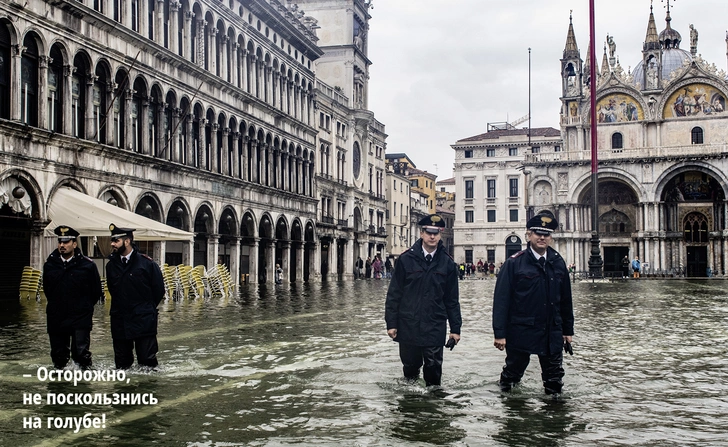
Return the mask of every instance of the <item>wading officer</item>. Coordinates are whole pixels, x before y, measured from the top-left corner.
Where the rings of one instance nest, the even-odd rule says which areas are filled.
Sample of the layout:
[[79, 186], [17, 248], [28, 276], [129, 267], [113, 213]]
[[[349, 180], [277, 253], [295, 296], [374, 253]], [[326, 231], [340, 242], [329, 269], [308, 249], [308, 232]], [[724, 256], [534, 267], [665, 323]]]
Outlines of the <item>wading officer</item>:
[[445, 221], [439, 216], [435, 214], [424, 217], [418, 223], [421, 227], [420, 239], [397, 259], [387, 294], [385, 308], [385, 318], [388, 335], [395, 341], [399, 342], [399, 352], [405, 379], [418, 380], [420, 368], [424, 363], [423, 374], [427, 386], [440, 385], [442, 376], [443, 348], [446, 339], [447, 322], [450, 327], [449, 338], [459, 341], [462, 321], [460, 311], [457, 266], [445, 249], [441, 240], [441, 231], [445, 226]]
[[49, 256], [43, 267], [43, 286], [47, 301], [47, 329], [50, 341], [52, 362], [56, 368], [61, 369], [68, 363], [69, 356], [84, 369], [89, 368], [92, 364], [92, 355], [90, 351], [90, 332], [92, 328], [92, 318], [95, 305], [103, 294], [98, 269], [92, 260], [82, 255], [77, 243], [78, 232], [69, 226], [57, 226], [54, 231], [58, 238], [58, 247]]
[[133, 229], [117, 227], [112, 223], [110, 226], [112, 251], [106, 269], [108, 287], [111, 295], [111, 329], [116, 367], [120, 369], [130, 368], [134, 361], [133, 350], [135, 350], [138, 364], [142, 366], [155, 367], [159, 364], [156, 357], [158, 350], [157, 338], [158, 311], [157, 307], [163, 298], [165, 290], [160, 268], [149, 256], [140, 253], [133, 242]]
[[571, 343], [574, 332], [574, 323], [571, 288], [567, 269], [563, 258], [550, 245], [553, 231], [559, 226], [552, 213], [545, 212], [531, 218], [527, 223], [527, 248], [511, 256], [503, 265], [498, 276], [494, 294], [493, 313], [494, 346], [500, 350], [506, 350], [505, 365], [500, 376], [500, 386], [502, 391], [509, 391], [520, 381], [529, 362], [531, 353], [538, 355], [542, 373], [543, 385], [547, 394], [556, 394], [562, 391], [564, 371], [562, 365], [564, 342]]

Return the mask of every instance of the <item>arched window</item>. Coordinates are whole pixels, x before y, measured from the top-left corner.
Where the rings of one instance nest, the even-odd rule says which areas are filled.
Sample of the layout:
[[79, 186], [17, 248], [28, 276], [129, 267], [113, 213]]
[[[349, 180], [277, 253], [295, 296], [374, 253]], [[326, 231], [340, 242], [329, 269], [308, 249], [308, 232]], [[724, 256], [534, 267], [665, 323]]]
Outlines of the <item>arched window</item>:
[[9, 119], [10, 117], [10, 95], [11, 65], [11, 37], [7, 27], [4, 22], [0, 22], [0, 118]]
[[704, 142], [703, 133], [703, 129], [699, 127], [694, 127], [691, 131], [691, 143], [694, 144], [703, 144]]
[[107, 88], [109, 81], [104, 69], [99, 65], [95, 72], [96, 76], [93, 87], [93, 107], [94, 127], [90, 137], [95, 141], [106, 144], [106, 133], [107, 125], [106, 121], [107, 103]]
[[708, 224], [704, 215], [700, 213], [694, 212], [686, 215], [684, 222], [684, 241], [690, 243], [704, 243], [708, 242]]
[[72, 76], [72, 86], [71, 90], [72, 100], [72, 122], [71, 128], [72, 136], [79, 138], [86, 138], [85, 128], [86, 106], [86, 93], [87, 85], [86, 78], [88, 74], [88, 67], [85, 60], [82, 56], [77, 55], [74, 61], [75, 70]]
[[25, 37], [23, 45], [26, 48], [22, 55], [21, 64], [21, 97], [20, 101], [21, 121], [28, 125], [38, 127], [38, 100], [37, 96], [38, 78], [38, 48], [35, 39], [29, 35]]
[[48, 70], [48, 126], [49, 130], [57, 132], [62, 132], [63, 114], [63, 97], [64, 93], [63, 89], [64, 83], [63, 56], [58, 46], [54, 45], [50, 53], [51, 60]]
[[623, 149], [623, 137], [621, 133], [617, 132], [616, 132], [612, 135], [611, 142], [611, 146], [613, 150], [616, 150]]

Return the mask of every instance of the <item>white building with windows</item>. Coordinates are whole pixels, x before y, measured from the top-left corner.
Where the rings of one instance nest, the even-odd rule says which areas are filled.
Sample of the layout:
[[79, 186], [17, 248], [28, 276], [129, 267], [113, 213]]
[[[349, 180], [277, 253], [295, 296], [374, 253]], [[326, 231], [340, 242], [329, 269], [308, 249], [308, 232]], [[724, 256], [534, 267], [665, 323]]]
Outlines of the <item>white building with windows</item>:
[[525, 154], [530, 152], [558, 154], [563, 148], [560, 130], [551, 128], [516, 129], [506, 123], [488, 124], [486, 133], [460, 140], [451, 146], [455, 151], [454, 177], [455, 197], [454, 251], [453, 256], [456, 262], [476, 263], [480, 260], [499, 264], [509, 256], [525, 247], [526, 205], [528, 201], [523, 164]]

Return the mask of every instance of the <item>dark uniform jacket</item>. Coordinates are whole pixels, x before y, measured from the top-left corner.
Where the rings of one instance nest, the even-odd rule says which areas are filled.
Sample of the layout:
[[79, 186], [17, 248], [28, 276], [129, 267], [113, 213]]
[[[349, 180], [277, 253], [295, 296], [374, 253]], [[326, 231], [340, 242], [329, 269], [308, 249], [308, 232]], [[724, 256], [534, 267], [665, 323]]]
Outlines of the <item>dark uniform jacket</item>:
[[447, 321], [450, 326], [450, 333], [460, 334], [462, 321], [460, 310], [457, 266], [447, 253], [441, 241], [432, 261], [428, 264], [423, 253], [421, 238], [397, 260], [387, 294], [385, 308], [385, 320], [388, 329], [397, 328], [396, 341], [406, 344], [418, 346], [443, 346], [446, 340]]
[[564, 261], [560, 254], [550, 247], [547, 250], [545, 268], [541, 268], [528, 245], [527, 249], [510, 256], [502, 266], [498, 275], [494, 294], [493, 311], [493, 330], [496, 339], [506, 338], [506, 348], [541, 355], [559, 352], [563, 347], [563, 335], [574, 335], [574, 321], [571, 288], [568, 272]]
[[163, 279], [160, 268], [151, 258], [142, 254], [135, 248], [127, 264], [123, 264], [118, 253], [112, 253], [109, 258], [109, 262], [106, 267], [107, 284], [111, 295], [111, 328], [112, 338], [128, 340], [146, 336], [155, 335], [157, 331], [158, 313], [157, 306], [163, 298], [165, 292]]
[[43, 287], [47, 300], [47, 333], [66, 332], [70, 330], [84, 329], [91, 330], [94, 306], [99, 300], [103, 293], [98, 270], [92, 260], [82, 255], [80, 250], [77, 246], [71, 259], [65, 265], [62, 257], [57, 249], [50, 254], [43, 267]]

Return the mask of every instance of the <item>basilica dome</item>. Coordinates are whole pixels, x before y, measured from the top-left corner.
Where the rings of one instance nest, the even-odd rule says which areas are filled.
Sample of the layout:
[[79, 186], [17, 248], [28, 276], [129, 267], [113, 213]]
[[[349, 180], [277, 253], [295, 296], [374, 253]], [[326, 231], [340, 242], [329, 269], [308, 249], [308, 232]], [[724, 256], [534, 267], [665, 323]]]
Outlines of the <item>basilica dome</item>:
[[[661, 79], [665, 80], [669, 80], [672, 73], [676, 71], [678, 75], [683, 68], [685, 61], [692, 62], [693, 58], [690, 52], [677, 48], [670, 48], [662, 51], [662, 62]], [[633, 77], [633, 85], [636, 87], [638, 83], [643, 89], [645, 84], [644, 71], [644, 61], [640, 61], [635, 67], [632, 73]]]

